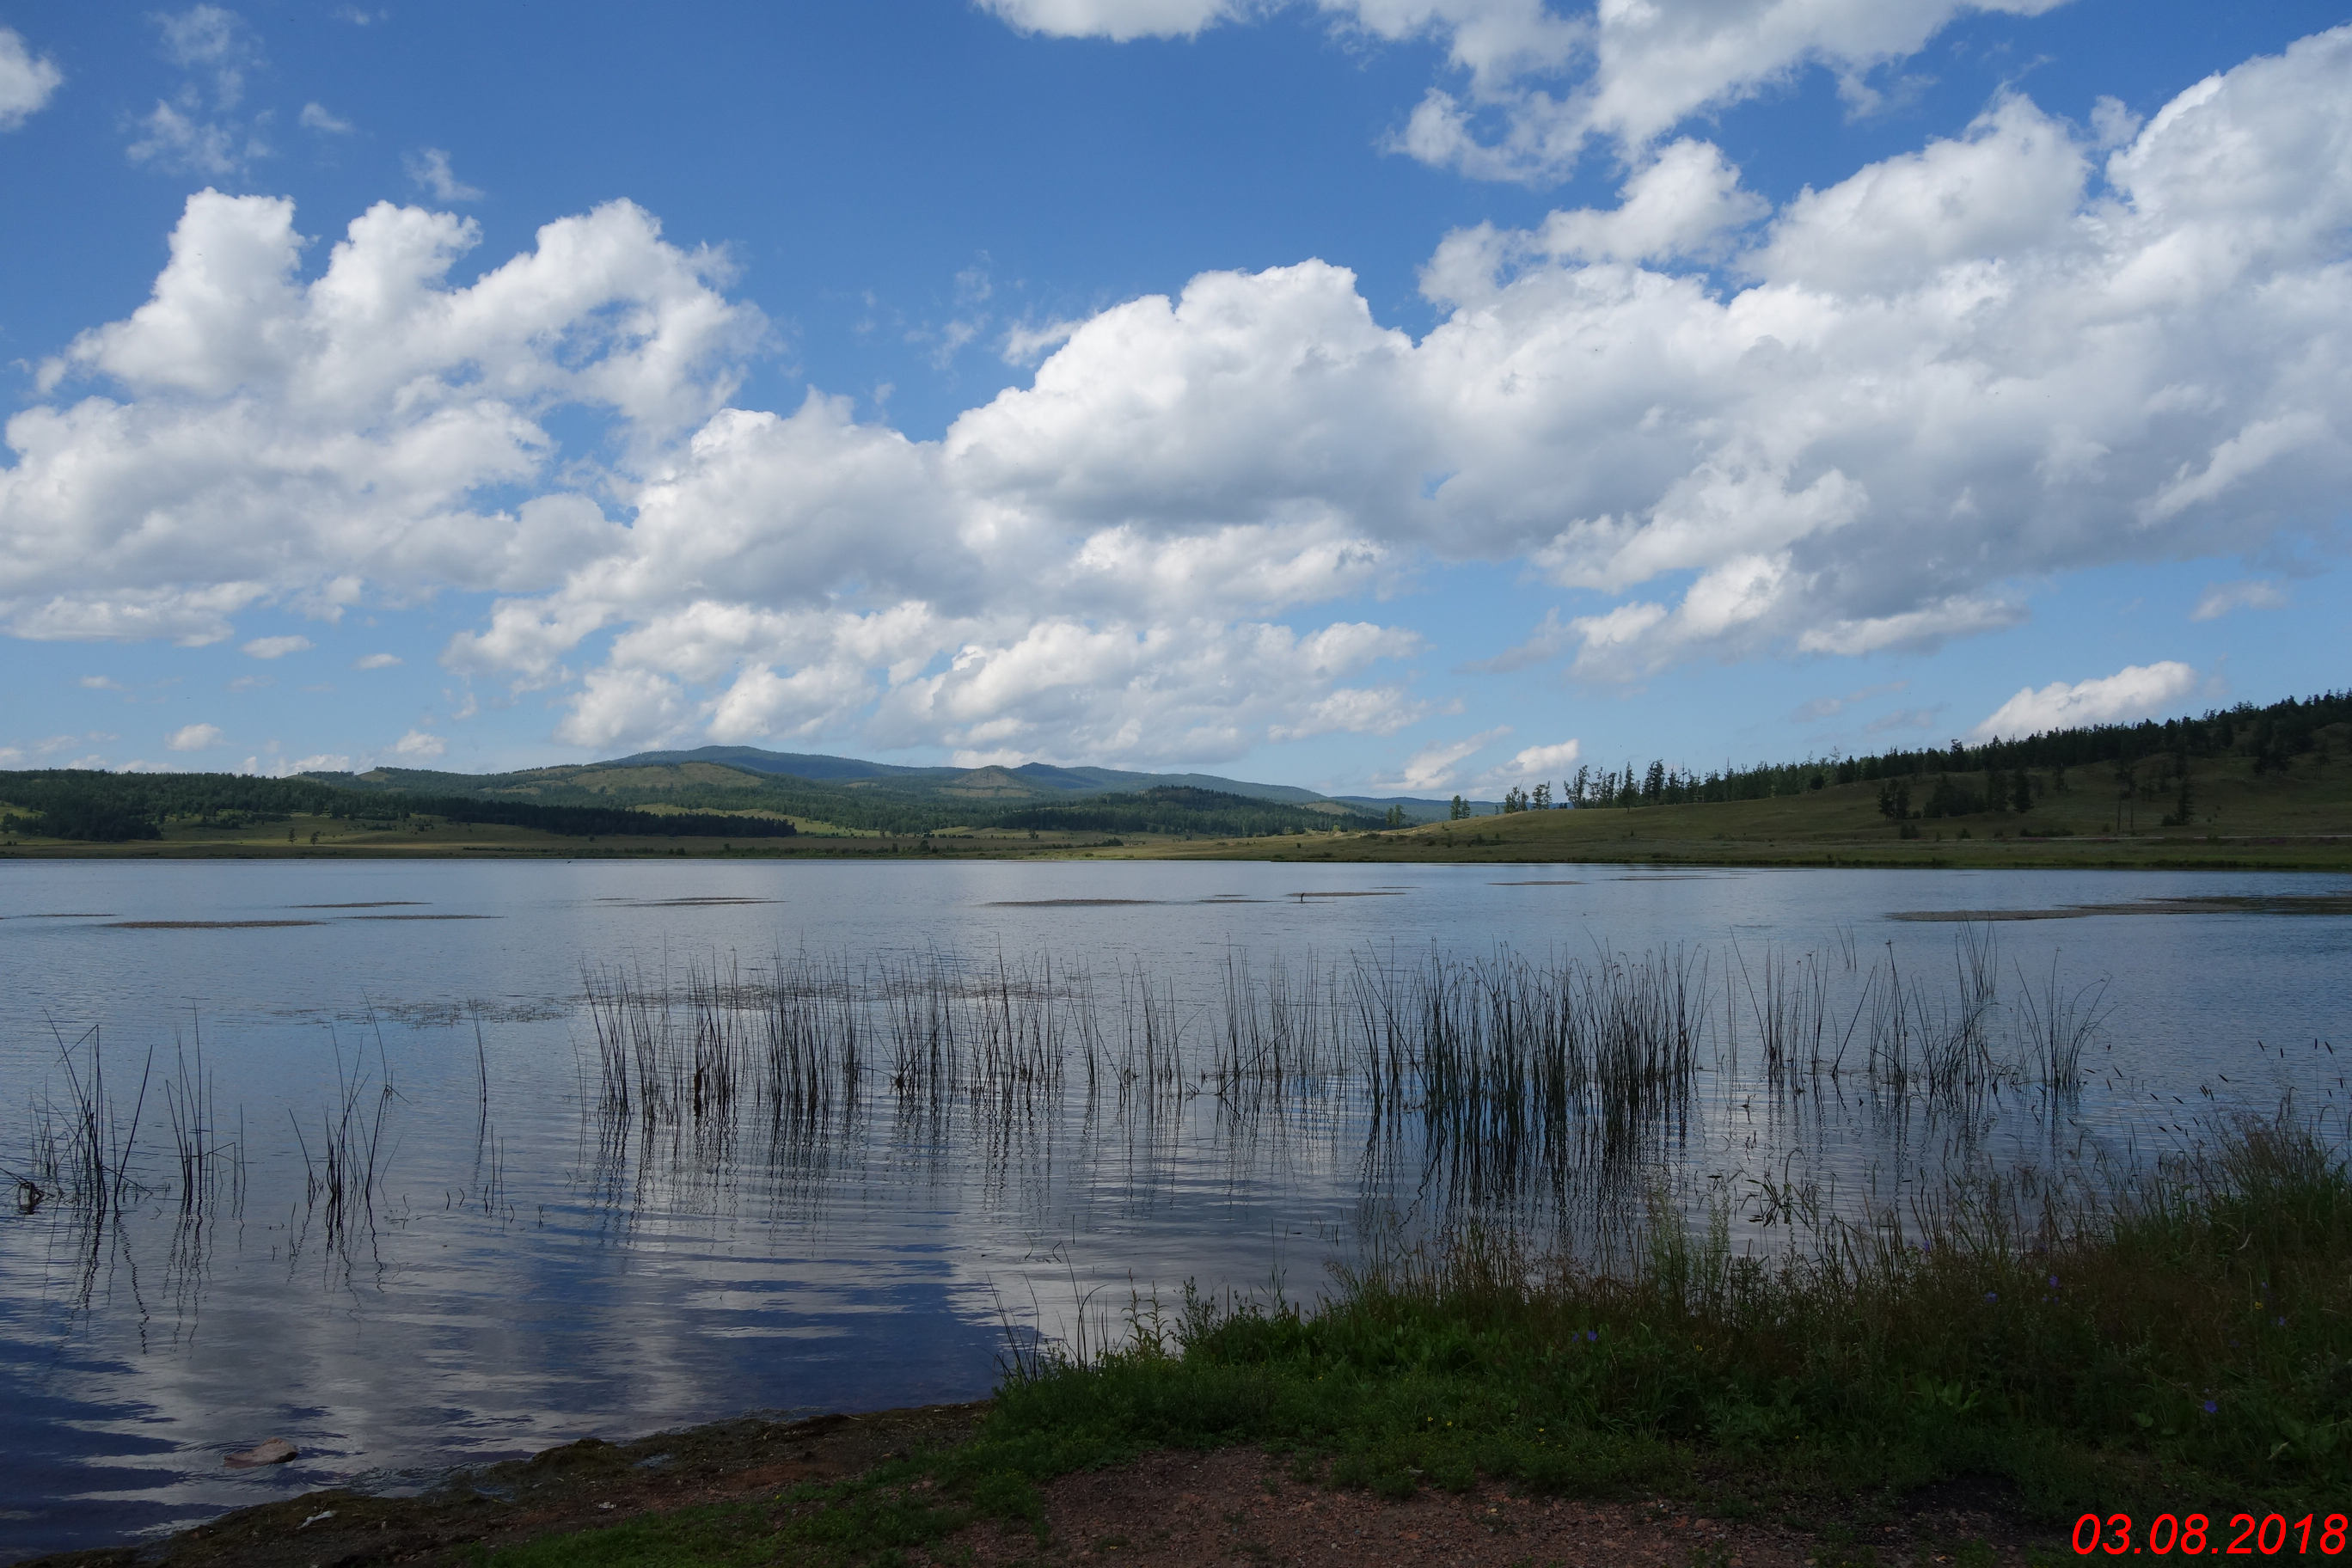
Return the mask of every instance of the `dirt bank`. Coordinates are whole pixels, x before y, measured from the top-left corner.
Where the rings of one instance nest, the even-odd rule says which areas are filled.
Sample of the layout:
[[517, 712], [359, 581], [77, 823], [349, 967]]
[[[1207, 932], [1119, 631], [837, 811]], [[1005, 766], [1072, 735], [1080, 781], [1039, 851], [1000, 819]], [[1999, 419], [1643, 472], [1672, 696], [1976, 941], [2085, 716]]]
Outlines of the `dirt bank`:
[[[1129, 1562], [1152, 1564], [1420, 1563], [1498, 1568], [1528, 1563], [1584, 1568], [1647, 1563], [1785, 1568], [1881, 1563], [2020, 1565], [2063, 1544], [2019, 1521], [2001, 1491], [1961, 1486], [1933, 1489], [1884, 1517], [1822, 1521], [1733, 1507], [1722, 1518], [1686, 1497], [1602, 1500], [1528, 1497], [1486, 1484], [1457, 1494], [1426, 1489], [1401, 1500], [1324, 1486], [1317, 1468], [1243, 1447], [1210, 1452], [1159, 1452], [1114, 1468], [1066, 1476], [1041, 1486], [1036, 1521], [978, 1521], [910, 1562], [994, 1565]], [[37, 1559], [48, 1568], [352, 1568], [379, 1563], [454, 1564], [478, 1561], [477, 1552], [712, 1504], [769, 1504], [784, 1515], [783, 1493], [803, 1483], [847, 1480], [889, 1459], [953, 1446], [976, 1430], [986, 1405], [935, 1406], [783, 1423], [744, 1418], [614, 1444], [590, 1439], [456, 1476], [443, 1489], [415, 1498], [378, 1498], [334, 1489], [243, 1510], [162, 1541]]]

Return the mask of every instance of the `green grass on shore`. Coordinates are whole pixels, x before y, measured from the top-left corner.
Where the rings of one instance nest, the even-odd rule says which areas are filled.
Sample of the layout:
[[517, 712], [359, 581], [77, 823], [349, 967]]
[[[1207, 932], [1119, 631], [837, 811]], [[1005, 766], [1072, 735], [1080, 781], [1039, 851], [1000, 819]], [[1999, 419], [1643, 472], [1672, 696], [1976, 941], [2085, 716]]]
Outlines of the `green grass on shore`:
[[1684, 1495], [1726, 1518], [1754, 1510], [1819, 1526], [1883, 1516], [1921, 1486], [1964, 1476], [2008, 1482], [2024, 1515], [2059, 1535], [2080, 1511], [2340, 1512], [2352, 1480], [2352, 1171], [2315, 1127], [2284, 1119], [2233, 1126], [2210, 1153], [2120, 1194], [2066, 1194], [2025, 1184], [1954, 1191], [1909, 1240], [1885, 1228], [1827, 1226], [1810, 1246], [1766, 1261], [1734, 1252], [1723, 1224], [1653, 1223], [1636, 1258], [1605, 1273], [1533, 1255], [1510, 1237], [1474, 1232], [1445, 1247], [1391, 1257], [1345, 1278], [1326, 1304], [1188, 1301], [1169, 1322], [1139, 1303], [1123, 1342], [1103, 1355], [1026, 1362], [1007, 1380], [978, 1436], [955, 1448], [898, 1459], [860, 1479], [787, 1492], [771, 1503], [684, 1510], [490, 1553], [490, 1564], [873, 1563], [942, 1540], [978, 1517], [1042, 1521], [1037, 1483], [1154, 1449], [1250, 1445], [1291, 1456], [1296, 1474], [1393, 1497], [1489, 1479], [1538, 1493]]

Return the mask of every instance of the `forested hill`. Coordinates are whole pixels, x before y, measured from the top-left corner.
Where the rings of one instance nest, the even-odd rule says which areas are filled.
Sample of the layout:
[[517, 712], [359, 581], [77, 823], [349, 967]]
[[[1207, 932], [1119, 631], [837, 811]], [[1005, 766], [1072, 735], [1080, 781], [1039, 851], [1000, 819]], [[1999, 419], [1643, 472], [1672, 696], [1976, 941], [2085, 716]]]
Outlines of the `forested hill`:
[[[1195, 774], [1151, 775], [1035, 764], [962, 770], [905, 768], [836, 758], [709, 748], [487, 776], [395, 769], [274, 779], [220, 773], [119, 773], [81, 770], [0, 772], [0, 829], [16, 836], [117, 842], [157, 837], [173, 826], [233, 827], [299, 815], [358, 821], [392, 819], [492, 825], [569, 836], [771, 838], [814, 828], [907, 837], [947, 830], [1236, 838], [1382, 827], [1391, 806], [1406, 825], [1449, 815], [1441, 802], [1329, 798], [1286, 786], [1251, 785]], [[1526, 781], [1505, 799], [1505, 813], [1555, 805], [1621, 807], [1763, 800], [1856, 784], [1878, 784], [1881, 811], [1895, 819], [2028, 808], [2044, 791], [2067, 792], [2067, 772], [2111, 773], [2119, 798], [2170, 791], [2172, 816], [2187, 821], [2198, 774], [2227, 759], [2231, 774], [2279, 780], [2323, 766], [2331, 748], [2352, 751], [2352, 689], [2255, 706], [2246, 702], [2196, 717], [2065, 729], [2017, 739], [1696, 771], [1655, 760], [1645, 768], [1580, 769], [1569, 779]], [[1486, 816], [1483, 803], [1454, 803], [1459, 814]], [[829, 775], [816, 778], [781, 771], [788, 763]]]
[[1152, 773], [1091, 766], [1065, 766], [1041, 763], [973, 768], [892, 764], [825, 754], [775, 752], [750, 746], [711, 746], [685, 751], [640, 752], [591, 768], [624, 768], [661, 763], [682, 764], [716, 763], [747, 772], [921, 796], [971, 793], [977, 782], [989, 792], [1054, 796], [1088, 796], [1176, 787], [1298, 805], [1312, 804], [1328, 798], [1303, 787], [1248, 782], [1203, 773]]
[[[1761, 799], [1799, 794], [1828, 784], [1878, 782], [1915, 788], [1937, 776], [1980, 773], [2010, 781], [2029, 771], [2053, 774], [2098, 767], [2127, 771], [2154, 759], [2171, 758], [2181, 771], [2200, 759], [2247, 758], [2255, 775], [2284, 771], [2293, 760], [2325, 750], [2324, 731], [2352, 722], [2352, 689], [2258, 706], [2246, 702], [2196, 717], [2071, 728], [1970, 746], [1956, 739], [1944, 748], [1893, 749], [1879, 753], [1729, 766], [1703, 773], [1654, 760], [1643, 771], [1630, 763], [1621, 770], [1582, 768], [1562, 783], [1561, 803], [1570, 805], [1679, 805]], [[1516, 793], [1507, 810], [1525, 804]]]
[[[711, 748], [694, 752], [648, 753], [635, 758], [482, 776], [380, 768], [362, 774], [310, 774], [317, 782], [364, 792], [391, 791], [567, 805], [604, 805], [646, 809], [773, 814], [820, 828], [903, 837], [955, 829], [1133, 832], [1244, 837], [1381, 826], [1386, 803], [1371, 808], [1279, 786], [1215, 787], [1194, 781], [1127, 787], [1143, 775], [1033, 765], [858, 773], [852, 760], [821, 757], [785, 759], [828, 768], [829, 777], [810, 777], [749, 766], [740, 748]], [[1420, 802], [1411, 819], [1426, 820], [1444, 816], [1441, 803]], [[1090, 775], [1097, 772], [1120, 782], [1109, 789]], [[1199, 781], [1204, 775], [1160, 775], [1164, 779]]]
[[553, 805], [403, 792], [356, 792], [306, 779], [272, 779], [218, 773], [121, 773], [83, 770], [0, 772], [0, 831], [102, 843], [157, 838], [173, 822], [232, 827], [300, 815], [326, 818], [385, 820], [429, 817], [446, 822], [503, 826], [576, 837], [614, 836], [777, 837], [795, 835], [790, 821], [688, 813], [656, 814], [607, 805]]
[[0, 773], [0, 833], [101, 843], [154, 839], [172, 827], [239, 828], [295, 816], [378, 822], [425, 820], [524, 828], [559, 835], [758, 839], [796, 836], [795, 817], [856, 831], [910, 837], [953, 828], [1238, 837], [1378, 827], [1381, 818], [1330, 802], [1298, 805], [1182, 786], [1072, 798], [1013, 791], [992, 795], [984, 779], [967, 798], [848, 792], [798, 779], [749, 774], [719, 764], [568, 770], [558, 779], [532, 775], [377, 774], [357, 788], [348, 775], [270, 779], [232, 774], [119, 773], [75, 770]]
[[1361, 813], [1303, 815], [1298, 809], [1278, 803], [1187, 786], [1167, 786], [1100, 795], [1076, 802], [1057, 802], [1006, 810], [996, 815], [992, 826], [1011, 829], [1160, 835], [1201, 835], [1223, 837], [1255, 837], [1297, 832], [1302, 828], [1365, 831], [1382, 826], [1382, 818]]

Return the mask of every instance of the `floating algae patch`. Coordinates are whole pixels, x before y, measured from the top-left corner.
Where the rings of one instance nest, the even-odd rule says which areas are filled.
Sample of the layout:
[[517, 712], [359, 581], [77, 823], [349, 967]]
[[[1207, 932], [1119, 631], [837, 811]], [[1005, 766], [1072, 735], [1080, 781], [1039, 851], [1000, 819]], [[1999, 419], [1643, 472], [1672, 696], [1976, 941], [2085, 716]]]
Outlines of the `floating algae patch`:
[[288, 1013], [281, 1016], [299, 1016], [364, 1022], [371, 1015], [380, 1015], [413, 1027], [454, 1027], [463, 1022], [504, 1023], [550, 1022], [566, 1018], [572, 1010], [567, 1001], [551, 995], [456, 1000], [369, 1002], [369, 1010], [356, 1015], [307, 1010], [302, 1014]]
[[2352, 915], [2352, 892], [2309, 894], [2178, 896], [2108, 903], [2086, 903], [2032, 909], [1892, 911], [1887, 918], [1896, 921], [1986, 922], [2076, 919], [2109, 915], [2153, 915], [2239, 913], [2290, 915]]
[[1149, 905], [1163, 902], [1157, 900], [1110, 898], [1098, 899], [1072, 898], [1024, 900], [995, 900], [982, 907], [1000, 908], [1076, 908]]
[[1311, 899], [1371, 898], [1402, 896], [1405, 889], [1358, 889], [1354, 890], [1311, 890], [1295, 892], [1289, 896], [1301, 900]]
[[1545, 880], [1531, 880], [1494, 882], [1487, 885], [1497, 887], [1550, 887], [1584, 885], [1582, 881], [1576, 879], [1549, 879]]
[[630, 899], [615, 897], [602, 898], [595, 901], [626, 908], [682, 908], [779, 904], [787, 900], [754, 896], [708, 895], [653, 900]]
[[420, 914], [368, 914], [341, 917], [347, 921], [461, 921], [489, 920], [502, 918], [495, 915], [470, 913], [424, 913]]
[[422, 906], [425, 900], [371, 900], [349, 902], [300, 904], [287, 907], [300, 910], [353, 910]]
[[299, 919], [280, 920], [210, 921], [113, 921], [104, 929], [147, 930], [220, 930], [261, 929], [313, 926], [327, 923], [321, 921]]
[[1616, 877], [1611, 879], [1619, 882], [1672, 882], [1738, 879], [1737, 875], [1715, 874], [1635, 875]]

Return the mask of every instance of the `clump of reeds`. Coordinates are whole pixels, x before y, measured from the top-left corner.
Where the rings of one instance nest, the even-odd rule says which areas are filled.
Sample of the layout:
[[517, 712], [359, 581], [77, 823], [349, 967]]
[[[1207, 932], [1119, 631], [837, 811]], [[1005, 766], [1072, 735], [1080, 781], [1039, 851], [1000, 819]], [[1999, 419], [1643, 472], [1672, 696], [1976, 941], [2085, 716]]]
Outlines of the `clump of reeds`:
[[320, 1220], [328, 1247], [341, 1249], [355, 1231], [372, 1226], [389, 1149], [386, 1140], [388, 1112], [396, 1095], [387, 1058], [379, 1034], [377, 1067], [371, 1072], [362, 1049], [346, 1065], [338, 1041], [332, 1041], [338, 1082], [336, 1099], [320, 1112], [317, 1148], [289, 1108], [289, 1115], [304, 1164], [306, 1209]]
[[[1065, 1112], [1119, 1126], [1139, 1147], [1165, 1145], [1195, 1097], [1208, 1096], [1231, 1149], [1244, 1149], [1261, 1131], [1361, 1119], [1367, 1179], [1418, 1174], [1439, 1204], [1624, 1203], [1689, 1125], [1701, 1074], [1736, 1080], [1743, 1030], [1761, 1042], [1764, 1080], [1792, 1107], [1809, 1091], [1849, 1078], [1884, 1110], [1927, 1106], [1969, 1141], [2003, 1086], [2038, 1082], [2061, 1094], [2079, 1079], [2083, 1052], [2105, 1018], [2095, 988], [2065, 992], [2056, 973], [2018, 1009], [2002, 1003], [1997, 947], [1989, 930], [1964, 925], [1955, 937], [1949, 974], [1910, 973], [1893, 949], [1865, 966], [1849, 931], [1827, 953], [1733, 951], [1716, 1011], [1710, 954], [1686, 946], [1639, 955], [1351, 953], [1338, 963], [1231, 951], [1210, 996], [1185, 997], [1171, 977], [1131, 960], [1105, 979], [1052, 958], [974, 960], [942, 951], [865, 963], [780, 954], [763, 967], [710, 956], [656, 973], [618, 964], [583, 973], [595, 1049], [593, 1097], [601, 1167], [662, 1148], [715, 1175], [741, 1146], [794, 1181], [816, 1173], [868, 1113], [891, 1118], [903, 1148], [940, 1152], [962, 1137], [997, 1163], [1045, 1146]], [[1814, 1093], [1813, 1107], [1845, 1103], [1839, 1093]]]
[[2058, 955], [2053, 952], [2050, 971], [2038, 989], [2019, 971], [2021, 996], [2025, 1012], [2023, 1033], [2028, 1063], [2041, 1086], [2055, 1094], [2071, 1094], [2081, 1085], [2084, 1054], [2113, 1010], [2105, 1002], [2107, 984], [2105, 980], [2070, 988], [2060, 981]]
[[1685, 949], [1630, 960], [1605, 953], [1589, 964], [1571, 960], [1538, 965], [1510, 952], [1466, 963], [1434, 955], [1405, 982], [1405, 1006], [1415, 1026], [1402, 1058], [1419, 1091], [1423, 1127], [1433, 1156], [1447, 1165], [1458, 1193], [1481, 1201], [1506, 1194], [1538, 1168], [1556, 1179], [1573, 1165], [1631, 1160], [1686, 1113], [1705, 1019], [1707, 962]]
[[[1769, 949], [1753, 965], [1735, 943], [1734, 956], [1747, 1005], [1727, 1005], [1727, 1040], [1735, 1064], [1743, 1014], [1759, 1040], [1767, 1079], [1782, 1087], [1808, 1078], [1844, 1079], [1850, 1058], [1873, 1092], [1897, 1100], [1918, 1097], [1935, 1107], [1969, 1108], [2004, 1087], [2033, 1084], [2053, 1094], [2070, 1094], [2081, 1084], [2083, 1058], [2109, 1018], [2103, 981], [2071, 988], [2061, 982], [2056, 957], [2039, 990], [2020, 973], [2021, 1011], [2001, 999], [1998, 941], [1992, 929], [1963, 921], [1955, 932], [1949, 985], [1906, 971], [1892, 943], [1869, 969], [1862, 969], [1849, 931], [1839, 933], [1837, 963], [1822, 953], [1790, 954]], [[1849, 1002], [1837, 992], [1858, 978], [1859, 991]]]
[[147, 1055], [127, 1117], [110, 1087], [101, 1030], [95, 1025], [69, 1043], [53, 1019], [49, 1025], [68, 1088], [64, 1102], [44, 1096], [33, 1105], [26, 1165], [8, 1173], [16, 1184], [20, 1209], [29, 1211], [49, 1204], [84, 1218], [117, 1215], [148, 1191], [133, 1173], [143, 1110], [152, 1074], [152, 1052]]
[[940, 952], [852, 970], [845, 961], [779, 960], [765, 971], [690, 963], [676, 985], [624, 967], [588, 970], [583, 978], [596, 1049], [594, 1101], [601, 1120], [711, 1134], [756, 1104], [768, 1138], [802, 1141], [855, 1113], [869, 1092], [887, 1095], [902, 1122], [961, 1116], [991, 1137], [1038, 1121], [1073, 1094], [1106, 1098], [1140, 1126], [1207, 1092], [1241, 1124], [1307, 1097], [1359, 1098], [1391, 1123], [1409, 1108], [1429, 1135], [1478, 1162], [1499, 1147], [1498, 1181], [1530, 1158], [1574, 1161], [1588, 1143], [1632, 1148], [1652, 1125], [1682, 1114], [1705, 1028], [1706, 960], [1683, 951], [1646, 958], [1535, 963], [1507, 952], [1485, 960], [1437, 954], [1406, 966], [1363, 953], [1343, 966], [1229, 958], [1220, 1007], [1203, 1020], [1167, 978], [1130, 963], [1104, 994], [1087, 972], [1044, 959], [970, 963]]
[[190, 1219], [207, 1214], [225, 1198], [233, 1213], [242, 1209], [247, 1178], [241, 1108], [237, 1113], [237, 1132], [233, 1137], [222, 1123], [211, 1075], [205, 1064], [200, 1020], [194, 1026], [194, 1054], [175, 1039], [175, 1076], [163, 1084], [163, 1098], [171, 1137], [180, 1215]]

